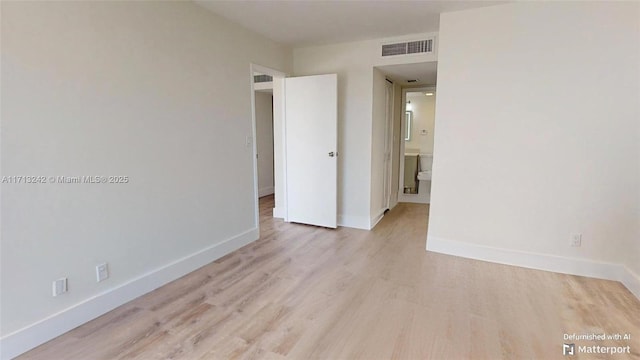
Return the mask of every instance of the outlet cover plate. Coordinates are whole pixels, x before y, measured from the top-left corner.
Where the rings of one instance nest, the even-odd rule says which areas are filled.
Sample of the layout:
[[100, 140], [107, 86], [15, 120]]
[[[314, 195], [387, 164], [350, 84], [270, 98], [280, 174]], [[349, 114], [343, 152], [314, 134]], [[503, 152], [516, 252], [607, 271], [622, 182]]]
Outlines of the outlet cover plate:
[[54, 280], [52, 284], [52, 295], [55, 297], [62, 294], [67, 292], [68, 290], [67, 282], [67, 278], [59, 278], [61, 279]]
[[101, 282], [109, 277], [108, 264], [106, 263], [101, 263], [103, 264], [96, 265], [96, 278], [97, 282]]
[[581, 246], [582, 234], [577, 234], [577, 233], [571, 235], [570, 244], [571, 247], [579, 247]]

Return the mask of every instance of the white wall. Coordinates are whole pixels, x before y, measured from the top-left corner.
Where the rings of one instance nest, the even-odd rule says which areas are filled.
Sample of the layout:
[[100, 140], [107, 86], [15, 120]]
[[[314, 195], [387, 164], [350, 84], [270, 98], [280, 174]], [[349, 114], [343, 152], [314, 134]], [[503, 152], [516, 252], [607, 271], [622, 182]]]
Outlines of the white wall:
[[285, 175], [285, 149], [284, 129], [285, 95], [285, 75], [281, 74], [276, 77], [274, 73], [273, 84], [273, 131], [274, 153], [274, 203], [273, 216], [277, 218], [285, 218], [286, 210], [286, 194], [285, 190], [286, 186]]
[[[640, 274], [640, 200], [640, 130], [640, 74], [640, 4], [601, 2], [525, 2], [443, 14], [441, 18], [433, 179], [427, 248], [439, 242], [441, 249], [456, 240], [458, 245], [472, 249], [478, 246], [587, 261], [594, 266], [600, 262], [626, 265]], [[570, 233], [583, 233], [582, 248], [568, 247]]]
[[373, 126], [373, 66], [406, 63], [416, 63], [436, 60], [437, 53], [426, 55], [422, 54], [403, 57], [382, 58], [380, 54], [380, 46], [382, 42], [422, 38], [435, 34], [424, 34], [408, 35], [401, 38], [373, 40], [294, 49], [294, 74], [298, 76], [328, 73], [338, 73], [338, 219], [339, 225], [352, 227], [369, 229], [374, 221], [370, 215], [376, 212], [370, 201], [372, 193], [372, 178], [382, 178], [383, 174], [372, 176], [371, 157]]
[[[413, 117], [411, 127], [411, 137], [410, 141], [405, 141], [405, 148], [419, 149], [422, 153], [433, 153], [435, 113], [435, 91], [433, 96], [425, 96], [425, 91], [419, 92], [407, 92], [407, 100], [411, 101]], [[422, 134], [420, 130], [427, 130], [427, 134]]]
[[255, 92], [256, 131], [256, 138], [258, 174], [258, 186], [259, 196], [269, 195], [274, 193], [274, 154], [273, 131], [273, 97], [271, 93], [259, 92]]
[[[626, 253], [627, 256], [624, 264], [629, 271], [633, 272], [633, 276], [636, 280], [640, 280], [640, 236], [635, 238], [630, 238], [628, 242], [628, 250]], [[640, 297], [640, 292], [636, 292], [636, 296]], [[640, 286], [637, 290], [640, 291]], [[640, 217], [640, 213], [638, 216]]]
[[[131, 179], [128, 184], [2, 184], [1, 273], [1, 333], [3, 337], [3, 357], [10, 353], [8, 341], [21, 336], [19, 330], [53, 315], [54, 321], [71, 309], [85, 309], [99, 299], [109, 299], [87, 313], [77, 312], [73, 321], [105, 311], [144, 289], [149, 290], [257, 237], [255, 214], [252, 149], [245, 146], [245, 137], [252, 135], [250, 62], [290, 72], [291, 51], [214, 15], [189, 2], [2, 2], [2, 98], [1, 171], [3, 176], [19, 175], [66, 176], [97, 175], [126, 175]], [[70, 292], [55, 298], [51, 296], [51, 281], [60, 277], [68, 277]], [[73, 323], [59, 320], [60, 328], [51, 330], [46, 319], [39, 336], [25, 335], [28, 343], [40, 340]], [[103, 261], [109, 262], [112, 278], [96, 284], [94, 266]], [[123, 286], [130, 292], [112, 298], [104, 294]], [[145, 282], [158, 270], [155, 282]]]

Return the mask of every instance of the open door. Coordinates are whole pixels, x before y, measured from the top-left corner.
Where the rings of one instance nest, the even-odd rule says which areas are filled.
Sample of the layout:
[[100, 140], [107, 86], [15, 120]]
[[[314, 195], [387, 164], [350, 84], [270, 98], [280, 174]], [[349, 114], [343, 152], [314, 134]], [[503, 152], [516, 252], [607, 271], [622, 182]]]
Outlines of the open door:
[[287, 214], [286, 221], [333, 228], [337, 227], [337, 74], [285, 78], [285, 130]]

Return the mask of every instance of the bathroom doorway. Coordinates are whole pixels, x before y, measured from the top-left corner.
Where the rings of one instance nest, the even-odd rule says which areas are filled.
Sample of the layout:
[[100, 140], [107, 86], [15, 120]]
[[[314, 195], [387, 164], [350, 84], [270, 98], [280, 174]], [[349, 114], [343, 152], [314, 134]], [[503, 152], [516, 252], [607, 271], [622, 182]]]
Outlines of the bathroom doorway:
[[398, 197], [398, 202], [425, 203], [430, 203], [435, 121], [435, 110], [436, 90], [435, 85], [415, 88], [403, 88], [402, 93], [402, 101], [403, 107], [401, 127], [399, 188]]
[[[430, 203], [430, 197], [431, 179], [430, 174], [433, 157], [433, 149], [437, 70], [437, 61], [389, 65], [374, 67], [380, 71], [391, 84], [393, 91], [393, 95], [391, 136], [388, 140], [391, 144], [391, 182], [390, 199], [388, 208], [392, 209], [399, 202], [422, 203]], [[378, 94], [378, 101], [382, 103], [383, 96]]]

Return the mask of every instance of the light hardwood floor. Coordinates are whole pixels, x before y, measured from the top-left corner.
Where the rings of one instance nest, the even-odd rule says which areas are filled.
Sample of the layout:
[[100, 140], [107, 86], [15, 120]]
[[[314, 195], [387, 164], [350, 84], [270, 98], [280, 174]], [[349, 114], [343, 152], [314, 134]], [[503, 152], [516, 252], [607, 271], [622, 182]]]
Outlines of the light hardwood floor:
[[[614, 359], [640, 358], [640, 302], [619, 283], [494, 264], [425, 252], [428, 206], [402, 203], [386, 215], [372, 232], [346, 228], [334, 230], [287, 223], [271, 218], [273, 197], [261, 199], [261, 236], [259, 240], [184, 277], [120, 307], [115, 310], [23, 355], [23, 359], [344, 359], [568, 359], [562, 355], [563, 334], [592, 332], [631, 333], [632, 341], [574, 342], [579, 345], [631, 345], [632, 355], [609, 355]], [[581, 354], [570, 359], [590, 358]]]

